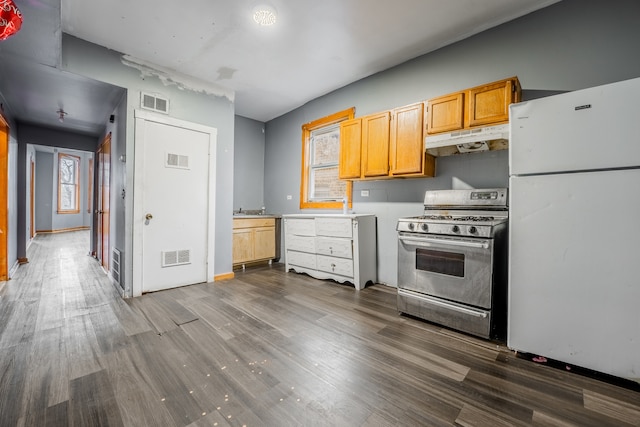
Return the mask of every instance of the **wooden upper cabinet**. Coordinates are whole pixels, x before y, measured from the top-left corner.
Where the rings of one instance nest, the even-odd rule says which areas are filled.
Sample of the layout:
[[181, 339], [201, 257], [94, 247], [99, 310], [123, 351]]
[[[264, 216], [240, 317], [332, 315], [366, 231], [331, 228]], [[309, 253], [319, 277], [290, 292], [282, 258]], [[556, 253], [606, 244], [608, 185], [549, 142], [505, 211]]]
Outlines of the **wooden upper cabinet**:
[[339, 179], [359, 179], [361, 175], [362, 135], [362, 119], [358, 118], [341, 122], [340, 127], [340, 143], [339, 166]]
[[435, 98], [428, 101], [426, 119], [426, 130], [428, 134], [435, 134], [482, 126], [504, 123], [509, 122], [509, 104], [521, 101], [521, 89], [517, 76], [468, 89], [455, 93]]
[[521, 90], [517, 77], [512, 78], [481, 86], [476, 87], [468, 90], [468, 113], [467, 126], [470, 127], [501, 123], [505, 123], [509, 121], [509, 104], [520, 101]]
[[429, 100], [427, 106], [426, 125], [427, 133], [431, 134], [436, 133], [448, 132], [464, 128], [464, 106], [465, 92], [460, 92], [443, 96]]
[[372, 177], [387, 176], [389, 173], [389, 141], [390, 111], [385, 112], [362, 117], [362, 177]]
[[435, 171], [433, 158], [429, 155], [425, 154], [423, 134], [424, 103], [419, 103], [397, 108], [392, 111], [390, 136], [390, 161], [391, 159], [390, 173], [395, 176], [412, 175], [433, 176]]

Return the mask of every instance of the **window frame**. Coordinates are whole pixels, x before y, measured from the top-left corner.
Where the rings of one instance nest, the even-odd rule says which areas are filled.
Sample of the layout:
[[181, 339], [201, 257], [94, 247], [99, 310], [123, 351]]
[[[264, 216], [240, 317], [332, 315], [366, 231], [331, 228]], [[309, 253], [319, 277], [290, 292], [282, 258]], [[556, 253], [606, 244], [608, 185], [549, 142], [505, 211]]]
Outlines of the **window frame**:
[[[312, 133], [322, 128], [332, 126], [346, 120], [354, 119], [355, 115], [355, 107], [352, 107], [305, 124], [302, 127], [302, 151], [301, 174], [300, 199], [300, 209], [342, 209], [342, 201], [338, 200], [334, 201], [312, 201], [308, 199], [310, 181], [311, 165], [311, 151], [310, 146]], [[352, 181], [347, 180], [346, 185], [346, 192], [348, 207], [352, 208]]]
[[[57, 166], [58, 180], [57, 214], [76, 214], [80, 213], [80, 196], [79, 192], [80, 164], [81, 157], [70, 154], [60, 152], [58, 155], [58, 162]], [[62, 183], [62, 175], [60, 172], [62, 159], [72, 159], [76, 164], [75, 170], [74, 183]], [[71, 185], [74, 187], [75, 197], [75, 207], [72, 209], [63, 209], [61, 205], [62, 200], [61, 193], [62, 195], [62, 185]]]

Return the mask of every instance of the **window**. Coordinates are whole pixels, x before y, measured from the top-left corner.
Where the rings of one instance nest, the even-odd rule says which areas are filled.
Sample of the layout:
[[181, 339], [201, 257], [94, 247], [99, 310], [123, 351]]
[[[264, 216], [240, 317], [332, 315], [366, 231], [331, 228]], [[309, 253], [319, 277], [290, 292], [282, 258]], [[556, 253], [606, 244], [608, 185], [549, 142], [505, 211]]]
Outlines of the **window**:
[[79, 174], [79, 167], [80, 157], [59, 153], [58, 174], [58, 213], [62, 214], [71, 213], [79, 213], [79, 182], [78, 178]]
[[352, 182], [338, 179], [338, 166], [340, 143], [340, 122], [354, 118], [355, 108], [351, 108], [306, 124], [302, 126], [302, 171], [300, 209], [314, 208], [319, 209], [342, 209], [342, 198], [347, 197], [350, 206]]

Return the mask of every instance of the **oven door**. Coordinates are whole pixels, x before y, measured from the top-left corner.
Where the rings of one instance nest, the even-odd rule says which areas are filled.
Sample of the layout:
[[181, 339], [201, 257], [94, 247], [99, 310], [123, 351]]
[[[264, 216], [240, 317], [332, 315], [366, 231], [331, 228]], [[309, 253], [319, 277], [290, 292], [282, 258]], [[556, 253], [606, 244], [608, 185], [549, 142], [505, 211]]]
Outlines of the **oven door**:
[[407, 290], [459, 303], [487, 309], [491, 309], [492, 291], [493, 239], [455, 237], [401, 232], [398, 236], [398, 289]]

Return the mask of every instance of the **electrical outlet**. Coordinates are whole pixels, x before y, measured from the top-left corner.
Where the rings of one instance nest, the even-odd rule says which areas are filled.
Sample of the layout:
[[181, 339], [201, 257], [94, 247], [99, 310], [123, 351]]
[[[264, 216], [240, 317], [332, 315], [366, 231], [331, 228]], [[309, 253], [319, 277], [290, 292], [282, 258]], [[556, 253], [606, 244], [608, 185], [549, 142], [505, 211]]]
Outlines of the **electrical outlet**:
[[288, 200], [292, 200], [292, 195], [287, 195], [286, 198]]
[[363, 197], [369, 197], [369, 190], [361, 190], [360, 192], [360, 196]]

